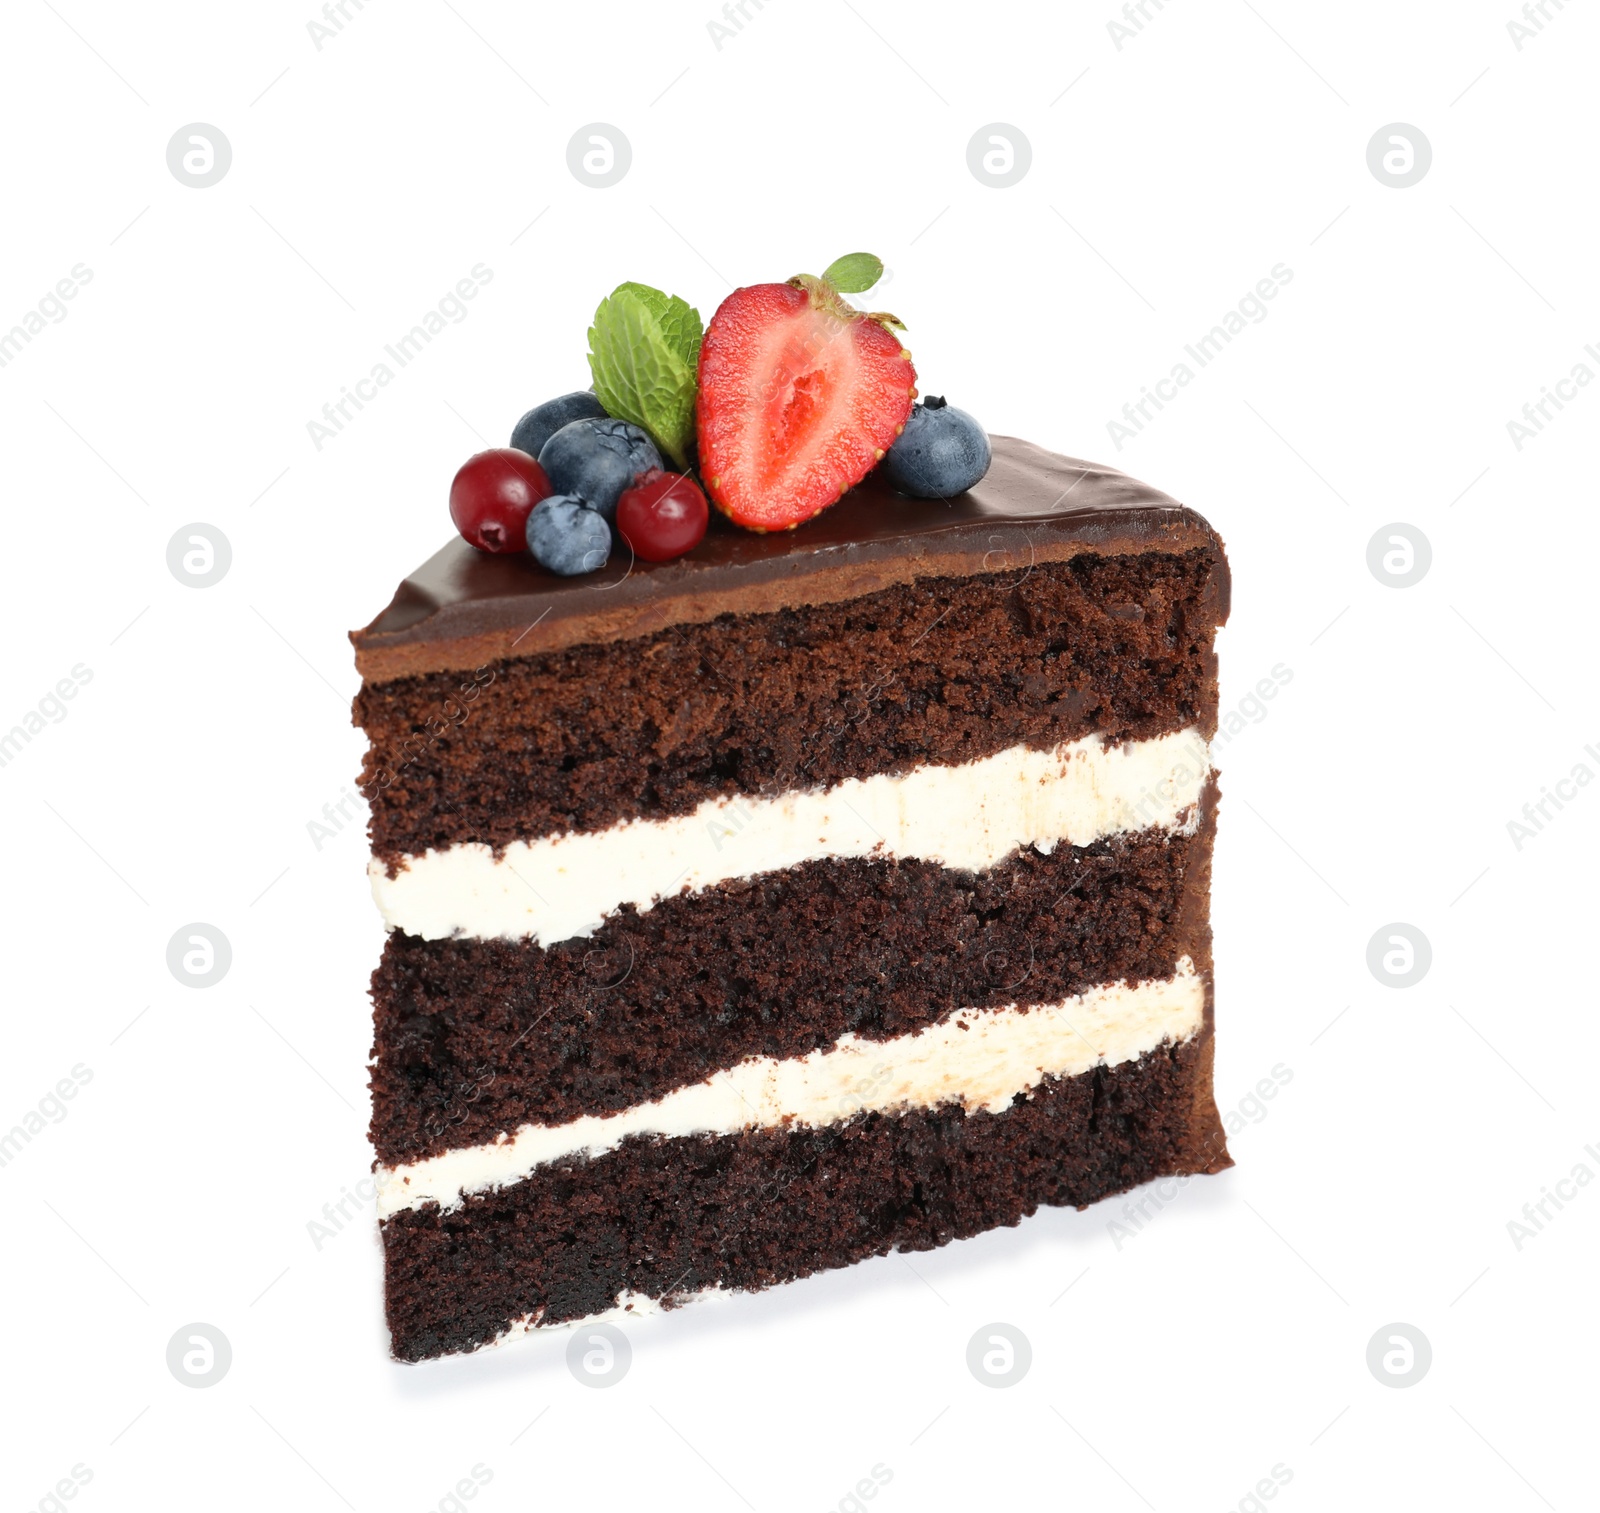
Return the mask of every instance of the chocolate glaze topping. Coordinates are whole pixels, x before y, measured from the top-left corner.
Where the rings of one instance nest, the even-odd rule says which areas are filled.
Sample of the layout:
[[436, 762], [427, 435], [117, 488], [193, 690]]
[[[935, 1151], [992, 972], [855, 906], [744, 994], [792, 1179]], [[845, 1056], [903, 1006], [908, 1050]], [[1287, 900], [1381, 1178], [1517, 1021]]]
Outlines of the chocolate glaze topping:
[[[488, 555], [455, 538], [401, 584], [389, 606], [365, 629], [351, 633], [358, 669], [369, 684], [438, 671], [469, 670], [508, 657], [645, 635], [670, 625], [706, 622], [726, 613], [757, 614], [808, 604], [839, 602], [917, 578], [1025, 571], [1031, 564], [1093, 553], [1105, 555], [1182, 551], [1221, 541], [1203, 517], [1121, 472], [1052, 454], [1025, 441], [996, 436], [990, 472], [972, 491], [950, 500], [916, 500], [900, 495], [875, 473], [823, 514], [792, 531], [764, 535], [733, 526], [714, 511], [706, 539], [687, 556], [663, 565], [634, 561], [624, 545], [598, 574], [562, 579], [548, 572], [525, 554]], [[1219, 620], [1226, 617], [1226, 568], [1219, 571]]]

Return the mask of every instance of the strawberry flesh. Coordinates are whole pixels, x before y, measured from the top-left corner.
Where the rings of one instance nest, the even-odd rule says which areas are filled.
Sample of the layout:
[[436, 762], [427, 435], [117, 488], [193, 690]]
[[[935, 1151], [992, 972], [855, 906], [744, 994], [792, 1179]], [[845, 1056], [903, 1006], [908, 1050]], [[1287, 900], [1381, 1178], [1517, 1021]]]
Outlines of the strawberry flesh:
[[763, 284], [735, 290], [714, 313], [700, 350], [697, 424], [700, 471], [713, 504], [738, 525], [765, 531], [792, 528], [823, 510], [867, 474], [905, 426], [915, 395], [916, 374], [898, 336], [874, 318], [853, 310], [843, 300], [785, 284]]

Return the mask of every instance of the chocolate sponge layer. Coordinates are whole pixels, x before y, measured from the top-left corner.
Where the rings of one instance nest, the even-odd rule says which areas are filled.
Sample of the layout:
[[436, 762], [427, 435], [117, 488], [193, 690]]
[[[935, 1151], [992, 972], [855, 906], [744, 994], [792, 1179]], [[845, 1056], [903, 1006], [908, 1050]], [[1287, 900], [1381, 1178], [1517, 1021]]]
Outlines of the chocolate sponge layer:
[[1083, 1205], [1160, 1176], [1221, 1170], [1230, 1164], [1211, 1094], [1209, 1034], [1119, 1066], [1049, 1081], [999, 1115], [956, 1108], [867, 1116], [826, 1128], [663, 1139], [638, 1136], [602, 1157], [551, 1164], [511, 1187], [471, 1198], [447, 1214], [433, 1205], [392, 1215], [383, 1225], [388, 1320], [396, 1356], [409, 1361], [482, 1347], [531, 1314], [547, 1325], [603, 1313], [626, 1291], [668, 1301], [710, 1287], [755, 1290], [894, 1250], [925, 1250], [999, 1226], [1015, 1225], [1043, 1205]]
[[1227, 605], [1220, 547], [1175, 553], [1076, 557], [1008, 573], [918, 580], [840, 603], [743, 616], [494, 663], [473, 673], [435, 673], [363, 686], [354, 709], [371, 742], [361, 781], [373, 808], [370, 832], [374, 853], [387, 861], [464, 840], [492, 844], [686, 813], [708, 798], [816, 788], [848, 778], [974, 760], [1021, 743], [1041, 749], [1096, 732], [1112, 742], [1154, 736], [1196, 725], [1209, 737], [1217, 712], [1213, 632]]
[[391, 932], [373, 982], [375, 1025], [372, 1137], [379, 1159], [390, 1166], [487, 1140], [526, 1123], [553, 1123], [626, 1109], [755, 1056], [798, 1057], [849, 1034], [876, 1041], [919, 1031], [961, 1009], [1058, 1002], [1106, 983], [1169, 978], [1184, 955], [1205, 973], [1211, 963], [1206, 903], [1216, 792], [1211, 787], [1195, 834], [1137, 833], [1044, 855], [1028, 849], [978, 875], [932, 863], [854, 859], [819, 861], [663, 901], [643, 914], [626, 908], [593, 936], [550, 947], [498, 940], [426, 940]]

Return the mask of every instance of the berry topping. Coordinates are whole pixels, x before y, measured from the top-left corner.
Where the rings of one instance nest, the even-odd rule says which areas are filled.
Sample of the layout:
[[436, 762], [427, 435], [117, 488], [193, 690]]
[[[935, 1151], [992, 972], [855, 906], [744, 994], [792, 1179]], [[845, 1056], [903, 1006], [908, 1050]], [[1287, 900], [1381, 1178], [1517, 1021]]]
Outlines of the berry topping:
[[695, 482], [687, 476], [654, 470], [641, 474], [618, 500], [616, 519], [618, 533], [640, 560], [666, 563], [693, 549], [705, 535], [709, 513], [705, 496]]
[[646, 432], [636, 425], [616, 419], [582, 419], [571, 422], [554, 433], [542, 448], [539, 459], [554, 492], [576, 496], [609, 521], [614, 520], [618, 498], [640, 472], [661, 467], [662, 457]]
[[589, 391], [577, 391], [547, 401], [524, 414], [513, 430], [510, 445], [537, 458], [548, 438], [557, 430], [575, 420], [587, 418], [605, 418], [606, 412], [595, 394]]
[[973, 487], [987, 472], [992, 457], [988, 435], [971, 415], [947, 404], [942, 397], [932, 396], [914, 406], [900, 438], [889, 448], [882, 465], [887, 477], [903, 492], [917, 498], [951, 498]]
[[699, 353], [698, 461], [713, 504], [737, 524], [759, 530], [791, 529], [833, 503], [868, 472], [894, 442], [911, 412], [917, 378], [892, 316], [863, 314], [846, 302], [840, 291], [871, 287], [882, 267], [866, 254], [854, 254], [833, 265], [823, 279], [802, 275], [786, 284], [763, 284], [737, 289], [714, 313]]
[[449, 500], [450, 516], [463, 538], [478, 550], [494, 553], [522, 551], [528, 517], [535, 505], [553, 492], [543, 467], [531, 456], [520, 450], [505, 448], [484, 451], [470, 458], [459, 470], [452, 483]]
[[526, 530], [527, 548], [542, 566], [561, 576], [574, 576], [595, 571], [607, 564], [611, 546], [611, 530], [604, 518], [581, 499], [568, 495], [555, 495], [541, 501], [528, 516]]

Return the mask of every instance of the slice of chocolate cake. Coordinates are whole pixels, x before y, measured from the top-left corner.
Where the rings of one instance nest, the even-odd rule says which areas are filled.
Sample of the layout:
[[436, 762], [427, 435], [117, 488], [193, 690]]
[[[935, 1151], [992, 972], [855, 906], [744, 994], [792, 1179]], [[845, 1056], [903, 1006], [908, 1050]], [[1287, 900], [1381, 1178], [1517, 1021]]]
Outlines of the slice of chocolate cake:
[[1223, 543], [1200, 516], [1126, 476], [997, 437], [983, 482], [949, 501], [904, 498], [877, 472], [801, 530], [756, 534], [717, 519], [689, 556], [654, 564], [621, 553], [589, 576], [557, 577], [523, 554], [488, 555], [456, 540], [423, 566], [354, 642], [363, 683], [355, 716], [368, 735], [373, 891], [390, 932], [374, 981], [373, 1138], [393, 1350], [407, 1361], [477, 1348], [528, 1329], [785, 1281], [895, 1250], [921, 1250], [1021, 1220], [1043, 1204], [1082, 1206], [1162, 1175], [1218, 1171], [1229, 1163], [1211, 1092], [1212, 992], [1208, 891], [1217, 791], [1207, 750], [1218, 710], [1214, 636], [1229, 607]]

